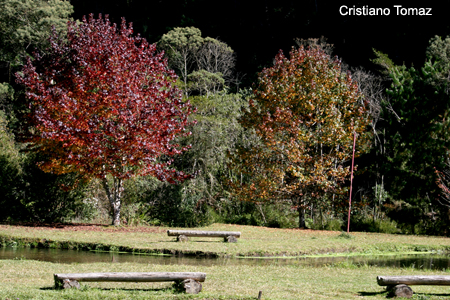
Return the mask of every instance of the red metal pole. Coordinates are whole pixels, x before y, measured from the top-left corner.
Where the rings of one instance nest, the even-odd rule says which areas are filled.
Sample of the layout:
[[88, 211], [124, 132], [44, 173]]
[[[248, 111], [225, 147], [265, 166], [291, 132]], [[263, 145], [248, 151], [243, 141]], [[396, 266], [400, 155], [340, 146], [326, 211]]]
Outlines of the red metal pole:
[[355, 148], [356, 140], [356, 132], [354, 132], [353, 147], [352, 161], [351, 172], [350, 192], [349, 201], [348, 220], [347, 233], [349, 233], [350, 223], [351, 206], [352, 188], [353, 175], [354, 165]]

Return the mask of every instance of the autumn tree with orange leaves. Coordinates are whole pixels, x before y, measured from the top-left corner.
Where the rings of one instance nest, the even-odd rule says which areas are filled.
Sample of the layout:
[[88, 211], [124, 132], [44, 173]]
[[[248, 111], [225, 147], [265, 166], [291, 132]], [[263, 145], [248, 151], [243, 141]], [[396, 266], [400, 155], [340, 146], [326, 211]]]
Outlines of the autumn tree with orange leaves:
[[260, 143], [240, 146], [234, 154], [232, 166], [236, 174], [240, 174], [232, 184], [235, 195], [242, 200], [260, 203], [274, 201], [285, 201], [298, 210], [300, 215], [299, 226], [305, 227], [304, 210], [312, 204], [324, 204], [325, 199], [342, 202], [342, 196], [348, 197], [347, 188], [343, 184], [349, 177], [349, 163], [352, 153], [354, 132], [357, 134], [357, 156], [366, 150], [369, 141], [367, 128], [370, 120], [363, 94], [358, 89], [357, 84], [350, 75], [341, 71], [341, 62], [336, 58], [332, 58], [317, 46], [306, 49], [302, 47], [290, 51], [290, 58], [285, 57], [281, 51], [276, 57], [274, 66], [265, 69], [259, 74], [258, 81], [249, 104], [250, 108], [243, 116], [241, 120], [243, 127], [254, 131]]
[[172, 169], [170, 157], [187, 150], [172, 142], [178, 136], [188, 134], [185, 129], [189, 122], [188, 117], [193, 110], [188, 101], [183, 101], [180, 90], [174, 85], [176, 78], [175, 73], [167, 68], [167, 62], [163, 57], [163, 53], [157, 53], [156, 48], [138, 35], [132, 36], [133, 31], [132, 24], [127, 25], [123, 18], [121, 25], [111, 24], [107, 16], [96, 19], [91, 15], [88, 21], [85, 17], [81, 23], [69, 22], [67, 36], [63, 37], [54, 32], [50, 41], [51, 47], [43, 54], [36, 54], [34, 60], [29, 59], [17, 79], [26, 87], [26, 94], [30, 102], [30, 140], [32, 147], [45, 154], [48, 159], [40, 163], [41, 170], [58, 174], [77, 172], [88, 178], [97, 177], [101, 180], [111, 206], [114, 225], [119, 225], [123, 182], [128, 178], [140, 175], [152, 175], [163, 181], [174, 183], [180, 182], [191, 176]]

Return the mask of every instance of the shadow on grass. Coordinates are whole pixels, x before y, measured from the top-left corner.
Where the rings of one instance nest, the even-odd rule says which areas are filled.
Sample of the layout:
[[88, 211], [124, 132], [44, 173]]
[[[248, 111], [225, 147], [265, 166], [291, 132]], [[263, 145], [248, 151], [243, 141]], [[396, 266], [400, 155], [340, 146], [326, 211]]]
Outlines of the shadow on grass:
[[[153, 292], [170, 292], [176, 294], [185, 292], [177, 290], [173, 287], [159, 288], [98, 288], [100, 287], [91, 288], [87, 286], [83, 286], [78, 290], [83, 291], [87, 290], [91, 290], [112, 291], [117, 290], [124, 291], [132, 291]], [[43, 287], [39, 289], [42, 290], [51, 290], [62, 291], [65, 289], [57, 289], [53, 286], [49, 287]]]
[[376, 296], [386, 294], [386, 296], [388, 295], [388, 291], [384, 290], [383, 291], [377, 292], [358, 292], [358, 295], [361, 296]]
[[215, 241], [217, 240], [211, 241], [202, 241], [194, 240], [190, 242], [203, 243], [226, 243], [224, 242], [219, 240]]
[[[173, 240], [169, 241], [160, 241], [163, 242], [167, 242], [184, 243], [193, 243], [191, 242], [198, 243], [227, 243], [222, 240], [207, 241], [205, 240], [190, 240], [186, 242], [179, 242], [176, 240]], [[149, 243], [151, 243], [150, 241]]]
[[444, 297], [445, 299], [449, 299], [450, 295], [450, 293], [419, 293], [414, 292], [414, 295], [424, 296], [423, 297], [418, 299], [427, 299], [427, 297], [431, 296], [440, 297]]
[[[386, 298], [388, 299], [392, 298], [396, 298], [394, 294], [390, 294], [389, 291], [383, 290], [385, 291], [375, 292], [358, 292], [358, 295], [364, 297], [377, 296], [385, 294]], [[434, 296], [435, 297], [444, 297], [446, 300], [448, 296], [449, 298], [450, 296], [450, 294], [449, 293], [445, 294], [433, 293], [418, 293], [414, 292], [414, 295], [423, 296], [419, 299], [426, 299], [426, 297]]]
[[115, 291], [113, 290], [119, 291], [117, 290], [124, 291], [133, 291], [152, 292], [169, 292], [169, 291], [173, 293], [180, 293], [182, 292], [178, 292], [173, 288], [96, 288], [96, 289], [104, 291]]

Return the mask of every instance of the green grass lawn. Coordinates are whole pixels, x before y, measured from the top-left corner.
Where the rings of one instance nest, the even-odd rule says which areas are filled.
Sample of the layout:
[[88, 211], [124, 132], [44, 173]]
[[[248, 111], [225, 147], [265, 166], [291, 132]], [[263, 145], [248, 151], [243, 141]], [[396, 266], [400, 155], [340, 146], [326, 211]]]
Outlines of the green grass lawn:
[[[260, 290], [264, 299], [386, 299], [387, 293], [376, 282], [376, 275], [449, 275], [449, 270], [434, 271], [417, 269], [412, 267], [400, 269], [375, 267], [347, 262], [342, 262], [319, 267], [304, 266], [293, 259], [292, 264], [280, 265], [275, 262], [262, 265], [248, 265], [224, 264], [208, 266], [173, 265], [132, 263], [112, 263], [65, 264], [16, 259], [12, 260], [0, 260], [0, 299], [196, 299], [256, 299]], [[218, 230], [239, 231], [243, 234], [237, 243], [225, 243], [219, 238], [193, 238], [187, 243], [177, 243], [174, 237], [168, 237], [164, 227], [112, 227], [108, 226], [86, 227], [79, 226], [54, 228], [0, 225], [0, 234], [3, 245], [31, 245], [37, 241], [52, 247], [66, 246], [76, 248], [78, 244], [94, 248], [127, 249], [192, 253], [208, 253], [223, 256], [289, 256], [359, 254], [388, 254], [415, 251], [447, 251], [450, 247], [450, 239], [442, 237], [415, 236], [363, 233], [351, 233], [351, 239], [338, 232], [265, 228], [261, 227], [214, 224], [201, 230]], [[170, 283], [82, 283], [81, 290], [54, 290], [53, 273], [112, 272], [159, 272], [205, 272], [208, 276], [199, 295], [188, 295], [174, 291]], [[414, 286], [414, 299], [450, 299], [450, 287], [430, 286]]]
[[206, 227], [201, 227], [202, 230], [240, 231], [242, 234], [237, 243], [225, 243], [219, 238], [192, 238], [188, 243], [178, 243], [174, 237], [168, 237], [166, 231], [170, 228], [160, 227], [127, 227], [97, 226], [94, 231], [75, 226], [66, 228], [12, 226], [0, 225], [0, 237], [5, 245], [12, 239], [20, 239], [28, 241], [45, 241], [47, 246], [57, 248], [61, 247], [80, 248], [75, 245], [88, 245], [84, 249], [115, 250], [141, 250], [145, 252], [157, 252], [195, 254], [207, 253], [222, 256], [294, 256], [336, 254], [366, 254], [401, 253], [416, 251], [450, 251], [450, 238], [406, 235], [399, 235], [353, 232], [350, 239], [338, 232], [289, 229], [278, 229], [262, 227], [216, 224]]
[[[449, 273], [444, 271], [434, 272], [409, 268], [403, 269], [382, 268], [344, 263], [320, 267], [307, 267], [295, 264], [284, 266], [275, 265], [263, 266], [196, 266], [173, 265], [135, 264], [124, 263], [118, 264], [95, 263], [91, 264], [66, 264], [21, 260], [1, 260], [0, 265], [0, 299], [163, 299], [256, 299], [259, 291], [263, 293], [262, 299], [386, 299], [387, 295], [383, 287], [376, 285], [376, 275], [420, 275], [433, 274], [440, 275]], [[54, 290], [53, 273], [112, 272], [157, 272], [159, 271], [175, 271], [203, 272], [207, 273], [207, 278], [203, 285], [203, 291], [197, 295], [190, 295], [179, 293], [172, 289], [171, 283], [97, 283], [93, 282], [83, 283], [81, 290]], [[450, 299], [450, 288], [439, 286], [412, 286], [415, 293], [414, 299]]]

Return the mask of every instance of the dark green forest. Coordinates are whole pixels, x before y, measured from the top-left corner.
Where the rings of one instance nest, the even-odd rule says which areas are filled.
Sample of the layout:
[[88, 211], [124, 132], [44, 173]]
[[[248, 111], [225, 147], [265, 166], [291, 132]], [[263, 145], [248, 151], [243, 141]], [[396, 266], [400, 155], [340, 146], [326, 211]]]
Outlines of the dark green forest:
[[[176, 85], [195, 110], [190, 116], [189, 135], [178, 137], [175, 142], [190, 149], [173, 158], [172, 167], [193, 177], [175, 184], [149, 176], [135, 176], [123, 182], [121, 223], [131, 225], [202, 226], [216, 222], [276, 227], [339, 230], [347, 229], [353, 132], [357, 132], [350, 230], [411, 234], [448, 235], [450, 222], [450, 163], [449, 159], [450, 135], [450, 24], [445, 10], [450, 1], [432, 1], [413, 5], [405, 0], [394, 4], [408, 8], [431, 8], [431, 16], [398, 15], [391, 1], [354, 1], [348, 2], [312, 0], [300, 1], [211, 1], [71, 0], [0, 0], [0, 185], [0, 222], [13, 223], [94, 222], [111, 223], [112, 210], [101, 180], [75, 172], [60, 174], [45, 172], [39, 167], [50, 158], [37, 147], [30, 147], [29, 136], [36, 132], [30, 124], [30, 100], [25, 96], [26, 88], [17, 81], [28, 58], [34, 59], [37, 52], [46, 55], [52, 30], [60, 36], [65, 37], [68, 22], [92, 14], [96, 17], [108, 15], [112, 23], [132, 22], [134, 34], [139, 34], [163, 53], [169, 67], [178, 75]], [[343, 6], [390, 8], [390, 15], [342, 15], [339, 8]], [[331, 93], [335, 99], [349, 99], [347, 104], [323, 101], [326, 97], [298, 93], [312, 81], [324, 84], [316, 93]], [[293, 64], [297, 52], [310, 63]], [[305, 74], [300, 76], [289, 68], [301, 68]], [[338, 120], [334, 107], [347, 117]], [[323, 63], [327, 65], [318, 73], [313, 70]], [[308, 72], [316, 74], [306, 81]]]

